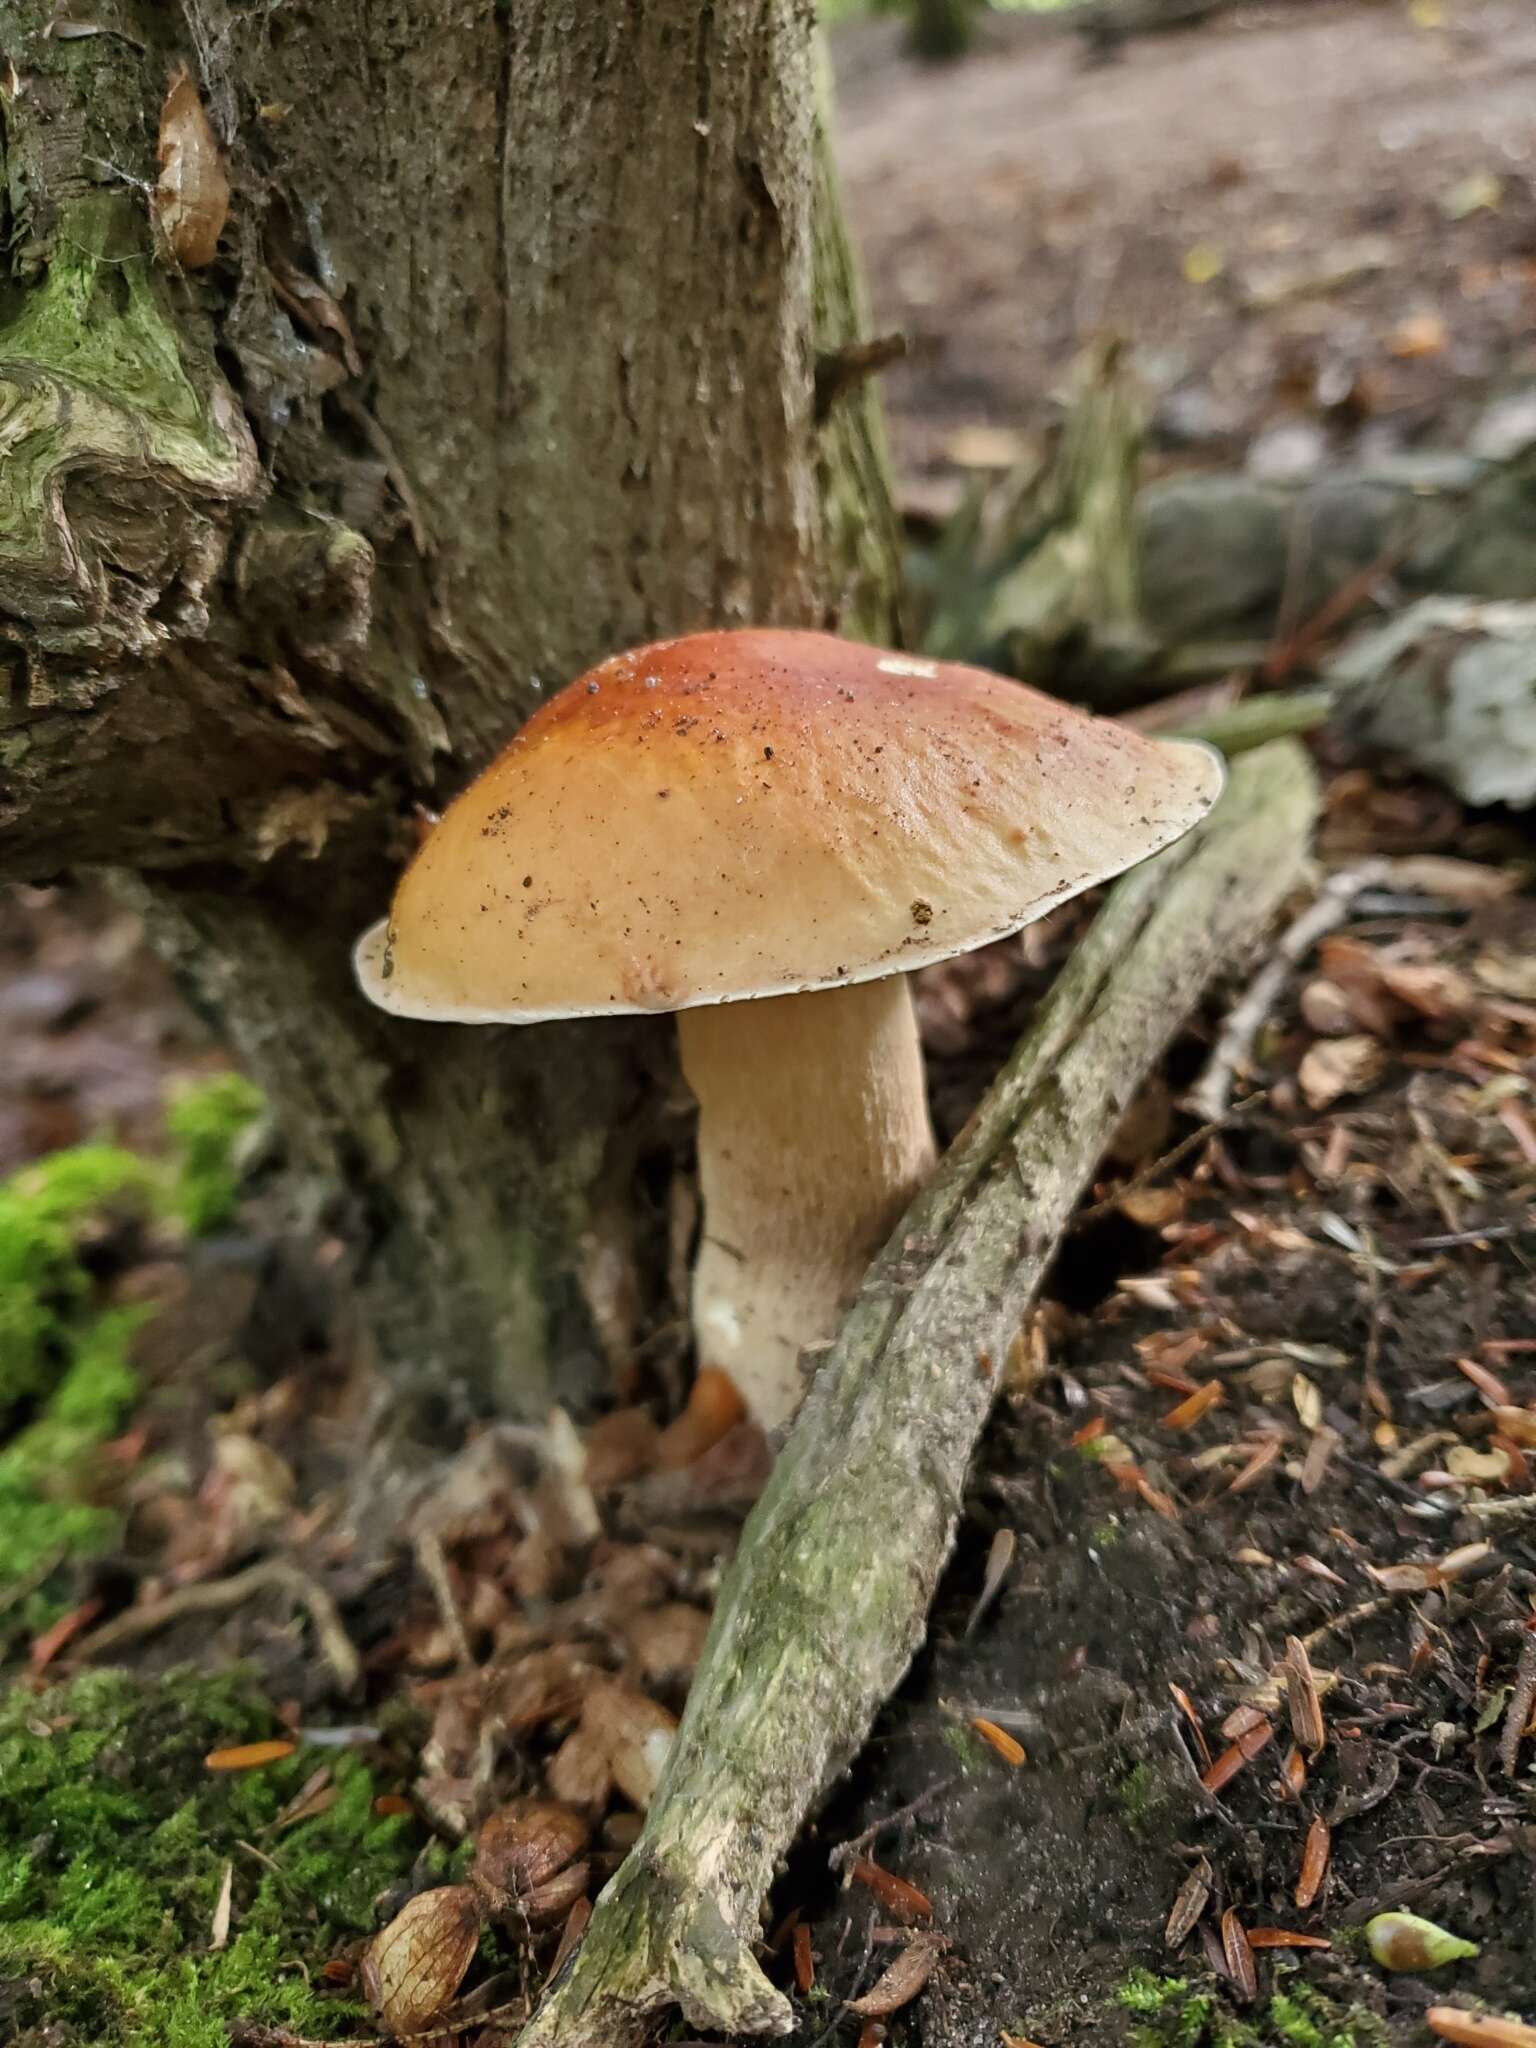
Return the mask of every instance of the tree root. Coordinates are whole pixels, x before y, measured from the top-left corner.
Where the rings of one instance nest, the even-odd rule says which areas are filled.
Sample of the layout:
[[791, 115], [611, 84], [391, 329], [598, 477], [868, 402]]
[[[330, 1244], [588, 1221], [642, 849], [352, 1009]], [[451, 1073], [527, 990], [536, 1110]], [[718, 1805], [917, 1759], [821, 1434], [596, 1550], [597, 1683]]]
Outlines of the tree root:
[[677, 2006], [691, 2025], [732, 2035], [787, 2031], [792, 2010], [756, 1963], [760, 1908], [776, 1868], [814, 1802], [852, 1759], [923, 1638], [927, 1608], [952, 1541], [967, 1470], [1005, 1359], [1075, 1202], [1132, 1094], [1217, 973], [1255, 944], [1302, 872], [1316, 808], [1315, 782], [1303, 751], [1284, 741], [1238, 761], [1225, 799], [1200, 830], [1120, 883], [985, 1100], [874, 1265], [817, 1377], [740, 1542], [658, 1794], [633, 1852], [601, 1896], [586, 1936], [520, 2037], [521, 2048], [636, 2048], [653, 2020]]

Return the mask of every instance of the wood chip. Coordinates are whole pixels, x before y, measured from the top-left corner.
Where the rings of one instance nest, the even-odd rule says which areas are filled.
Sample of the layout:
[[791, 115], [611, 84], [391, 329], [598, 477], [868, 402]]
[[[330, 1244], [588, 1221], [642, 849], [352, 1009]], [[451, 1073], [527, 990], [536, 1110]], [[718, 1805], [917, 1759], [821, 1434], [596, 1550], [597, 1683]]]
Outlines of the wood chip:
[[1315, 1759], [1326, 1745], [1326, 1729], [1321, 1700], [1309, 1654], [1302, 1640], [1294, 1635], [1287, 1638], [1284, 1665], [1287, 1701], [1292, 1731], [1298, 1747], [1310, 1759]]
[[1222, 1913], [1220, 1926], [1223, 1958], [1236, 1995], [1242, 2003], [1250, 2003], [1257, 1996], [1257, 1978], [1250, 1942], [1235, 1908], [1229, 1907]]
[[226, 1772], [261, 1768], [286, 1759], [295, 1753], [298, 1745], [293, 1740], [269, 1739], [215, 1750], [205, 1757], [205, 1766], [209, 1771]]
[[862, 1997], [846, 2002], [845, 2010], [865, 2017], [884, 2018], [902, 2009], [916, 1998], [930, 1979], [944, 1944], [936, 1937], [928, 1937], [905, 1948]]
[[1016, 1767], [1026, 1761], [1026, 1750], [1016, 1739], [992, 1721], [980, 1716], [971, 1718], [970, 1725], [976, 1733], [982, 1737], [1007, 1764]]
[[1331, 1850], [1331, 1832], [1325, 1819], [1317, 1814], [1310, 1824], [1305, 1841], [1300, 1871], [1293, 1897], [1298, 1908], [1304, 1910], [1312, 1906], [1320, 1893], [1328, 1868]]

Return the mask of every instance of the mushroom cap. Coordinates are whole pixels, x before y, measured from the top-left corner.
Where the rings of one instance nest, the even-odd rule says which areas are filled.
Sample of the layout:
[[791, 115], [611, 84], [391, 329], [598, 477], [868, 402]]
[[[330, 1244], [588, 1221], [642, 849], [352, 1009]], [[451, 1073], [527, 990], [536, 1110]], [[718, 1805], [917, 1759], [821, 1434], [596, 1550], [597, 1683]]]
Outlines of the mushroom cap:
[[371, 1000], [400, 1015], [471, 1023], [672, 1010], [835, 986], [912, 970], [997, 940], [1175, 841], [1207, 812], [1223, 786], [1221, 757], [1198, 745], [1155, 740], [978, 669], [902, 655], [808, 631], [743, 630], [676, 637], [613, 658], [559, 691], [448, 809], [401, 878], [389, 917], [359, 942], [356, 971]]

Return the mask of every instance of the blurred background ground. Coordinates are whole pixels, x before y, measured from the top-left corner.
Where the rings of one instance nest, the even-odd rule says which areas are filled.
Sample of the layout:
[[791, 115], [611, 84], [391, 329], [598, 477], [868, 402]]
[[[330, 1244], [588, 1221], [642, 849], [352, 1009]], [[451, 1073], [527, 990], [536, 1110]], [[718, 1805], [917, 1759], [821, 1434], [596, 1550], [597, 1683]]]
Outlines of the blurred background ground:
[[878, 326], [907, 330], [915, 353], [883, 380], [899, 467], [913, 501], [943, 505], [945, 480], [979, 452], [974, 427], [1038, 434], [1072, 352], [1105, 325], [1131, 338], [1135, 364], [1153, 393], [1158, 441], [1183, 458], [1265, 461], [1262, 429], [1301, 421], [1319, 432], [1312, 455], [1379, 454], [1424, 439], [1461, 447], [1489, 395], [1535, 372], [1536, 234], [1536, 18], [1522, 0], [1455, 0], [1418, 8], [1392, 0], [1278, 0], [1240, 7], [1185, 32], [1134, 37], [1112, 63], [1089, 65], [1069, 15], [985, 15], [967, 58], [943, 67], [913, 61], [895, 17], [850, 21], [837, 29], [838, 151]]

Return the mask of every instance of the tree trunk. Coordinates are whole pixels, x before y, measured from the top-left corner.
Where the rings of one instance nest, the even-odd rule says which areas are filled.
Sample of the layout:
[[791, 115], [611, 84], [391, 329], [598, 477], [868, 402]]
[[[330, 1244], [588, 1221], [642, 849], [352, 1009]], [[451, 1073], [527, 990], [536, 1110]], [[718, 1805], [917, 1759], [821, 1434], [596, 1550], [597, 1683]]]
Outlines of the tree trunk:
[[[272, 1098], [298, 1157], [342, 1190], [362, 1257], [363, 1295], [384, 1362], [487, 1407], [537, 1407], [554, 1371], [578, 1390], [599, 1365], [580, 1253], [593, 1182], [629, 1154], [610, 1134], [638, 1116], [645, 1064], [671, 1058], [661, 1026], [604, 1024], [501, 1031], [406, 1026], [372, 1013], [351, 987], [349, 941], [380, 910], [411, 839], [411, 808], [450, 796], [551, 690], [614, 648], [711, 623], [829, 624], [879, 637], [891, 631], [896, 552], [878, 421], [865, 391], [815, 419], [815, 356], [856, 336], [858, 303], [816, 123], [809, 0], [649, 0], [643, 9], [431, 0], [250, 9], [226, 0], [125, 0], [86, 33], [50, 34], [54, 0], [0, 0], [10, 281], [0, 308], [0, 649], [10, 668], [0, 720], [0, 861], [12, 876], [96, 863], [121, 869], [157, 943]], [[234, 197], [215, 262], [193, 270], [173, 191], [148, 192], [166, 81], [185, 62], [213, 126]], [[194, 203], [216, 211], [217, 171], [191, 124], [170, 135]]]

